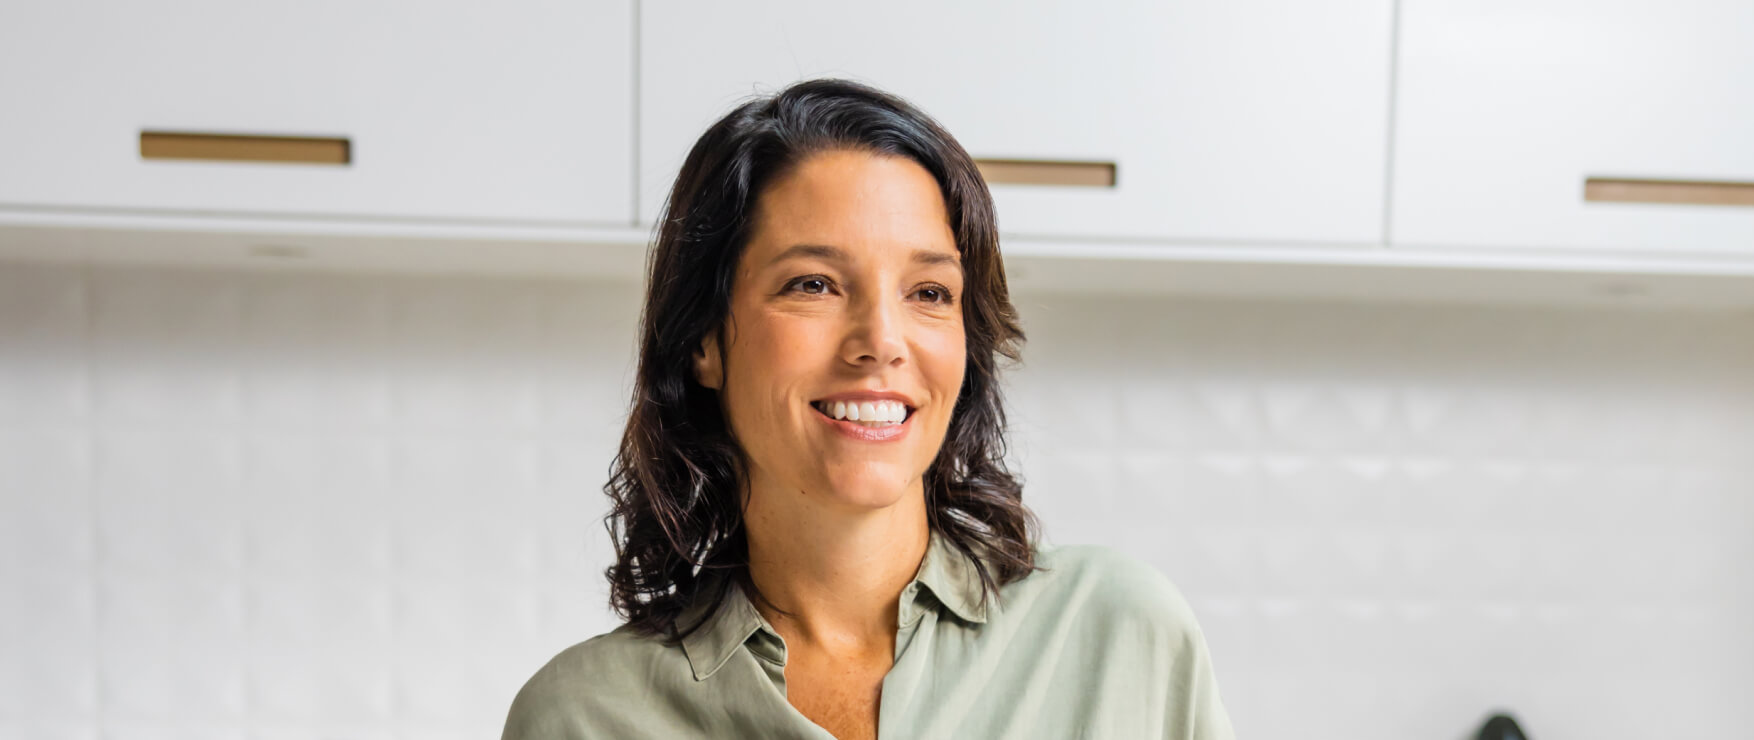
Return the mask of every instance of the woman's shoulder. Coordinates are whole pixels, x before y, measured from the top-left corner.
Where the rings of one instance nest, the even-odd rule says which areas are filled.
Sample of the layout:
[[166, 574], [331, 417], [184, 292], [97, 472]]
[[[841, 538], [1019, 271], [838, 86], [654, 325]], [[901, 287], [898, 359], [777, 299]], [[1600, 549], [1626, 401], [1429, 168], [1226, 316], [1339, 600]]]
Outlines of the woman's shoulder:
[[1099, 607], [1093, 612], [1112, 619], [1139, 622], [1175, 632], [1196, 635], [1200, 630], [1192, 608], [1173, 581], [1157, 567], [1131, 554], [1110, 546], [1090, 544], [1044, 545], [1037, 547], [1037, 565], [1046, 570], [1032, 574], [1019, 583], [1036, 582], [1037, 598], [1069, 607]]
[[[1070, 643], [1095, 652], [1096, 657], [1086, 656], [1087, 664], [1101, 665], [1095, 672], [1110, 677], [1159, 676], [1136, 685], [1170, 693], [1165, 721], [1169, 737], [1234, 738], [1219, 692], [1204, 635], [1187, 600], [1166, 574], [1152, 564], [1116, 548], [1100, 545], [1068, 545], [1038, 548], [1038, 564], [1051, 570], [1030, 575], [1023, 582], [1046, 576], [1036, 588], [1040, 623], [1063, 628], [1067, 620], [1077, 624], [1075, 632], [1088, 639]], [[1166, 670], [1172, 678], [1165, 684], [1160, 678]]]
[[637, 705], [651, 702], [650, 686], [630, 686], [628, 678], [636, 675], [659, 681], [666, 672], [684, 674], [689, 670], [679, 651], [666, 646], [659, 638], [640, 634], [625, 625], [565, 648], [551, 658], [528, 679], [513, 699], [503, 735], [505, 739], [582, 737], [595, 734], [616, 723], [629, 707], [629, 699]]
[[659, 669], [672, 668], [684, 673], [689, 670], [681, 651], [668, 645], [659, 637], [641, 634], [625, 624], [614, 629], [569, 646], [553, 656], [527, 682], [526, 689], [557, 690], [568, 694], [579, 688], [602, 690], [621, 684], [618, 673], [623, 668]]

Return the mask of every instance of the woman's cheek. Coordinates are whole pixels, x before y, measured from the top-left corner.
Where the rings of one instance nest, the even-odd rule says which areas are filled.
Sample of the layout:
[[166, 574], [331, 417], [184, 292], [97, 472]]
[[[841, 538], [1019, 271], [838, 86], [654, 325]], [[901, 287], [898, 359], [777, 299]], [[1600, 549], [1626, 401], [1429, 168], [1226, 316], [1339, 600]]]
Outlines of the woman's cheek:
[[959, 324], [946, 330], [933, 332], [924, 348], [921, 359], [923, 369], [927, 375], [927, 381], [947, 396], [947, 400], [953, 401], [960, 390], [967, 360], [965, 336]]

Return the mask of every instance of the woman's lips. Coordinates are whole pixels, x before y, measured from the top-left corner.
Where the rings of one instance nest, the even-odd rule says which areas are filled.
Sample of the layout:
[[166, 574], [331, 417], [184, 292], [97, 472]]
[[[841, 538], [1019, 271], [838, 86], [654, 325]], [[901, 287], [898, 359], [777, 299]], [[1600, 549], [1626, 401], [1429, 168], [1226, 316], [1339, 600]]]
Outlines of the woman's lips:
[[857, 422], [835, 419], [825, 414], [815, 404], [811, 404], [815, 416], [841, 435], [854, 440], [872, 442], [889, 442], [898, 440], [905, 436], [911, 428], [916, 409], [910, 409], [903, 422], [876, 426], [869, 426]]

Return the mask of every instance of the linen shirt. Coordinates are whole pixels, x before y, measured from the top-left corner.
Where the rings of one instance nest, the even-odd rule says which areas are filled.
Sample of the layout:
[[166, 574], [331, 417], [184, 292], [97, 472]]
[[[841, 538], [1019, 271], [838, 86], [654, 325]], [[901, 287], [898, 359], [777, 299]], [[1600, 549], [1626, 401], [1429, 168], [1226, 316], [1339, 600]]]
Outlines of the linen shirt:
[[[882, 682], [878, 728], [879, 738], [1157, 738], [1225, 740], [1233, 737], [1203, 636], [1188, 604], [1170, 581], [1154, 567], [1105, 546], [1037, 546], [1037, 565], [1048, 568], [1001, 587], [998, 599], [981, 604], [982, 586], [969, 558], [935, 531], [916, 576], [900, 596], [894, 663]], [[833, 737], [786, 701], [786, 643], [734, 583], [719, 611], [677, 647], [637, 634], [625, 625], [561, 651], [529, 679], [513, 700], [502, 740], [573, 740], [611, 738], [766, 738], [827, 740]], [[688, 626], [704, 607], [698, 606], [683, 616]]]

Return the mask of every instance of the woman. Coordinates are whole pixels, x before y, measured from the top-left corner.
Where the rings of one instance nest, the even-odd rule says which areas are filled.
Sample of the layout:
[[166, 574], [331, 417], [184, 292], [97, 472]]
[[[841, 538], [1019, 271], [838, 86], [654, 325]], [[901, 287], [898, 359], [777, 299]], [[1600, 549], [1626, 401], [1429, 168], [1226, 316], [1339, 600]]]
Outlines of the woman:
[[1007, 294], [991, 197], [971, 157], [936, 123], [903, 101], [854, 82], [817, 79], [741, 106], [710, 127], [688, 154], [669, 199], [650, 265], [634, 406], [607, 491], [616, 503], [609, 519], [620, 562], [607, 571], [623, 626], [562, 651], [528, 681], [510, 707], [505, 740], [545, 738], [989, 738], [1224, 738], [1232, 735], [1195, 618], [1173, 586], [1153, 568], [1103, 547], [1038, 547], [1019, 484], [1002, 463], [1004, 415], [996, 375], [999, 356], [1015, 360], [1022, 335]]

